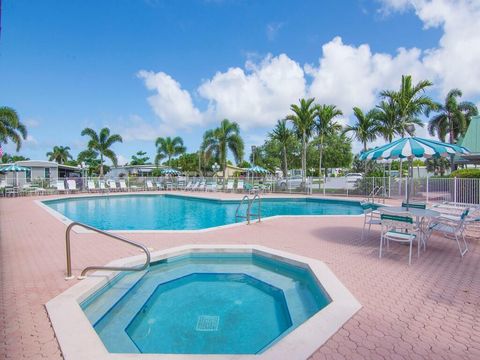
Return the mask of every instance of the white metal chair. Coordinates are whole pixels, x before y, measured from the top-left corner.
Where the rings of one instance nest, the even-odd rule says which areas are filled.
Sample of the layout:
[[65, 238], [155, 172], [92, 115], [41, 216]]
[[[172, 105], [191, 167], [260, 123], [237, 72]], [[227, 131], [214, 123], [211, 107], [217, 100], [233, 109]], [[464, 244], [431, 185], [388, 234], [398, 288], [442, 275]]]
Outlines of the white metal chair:
[[234, 189], [234, 181], [232, 180], [228, 180], [227, 184], [226, 191], [233, 191]]
[[[466, 208], [459, 216], [444, 214], [434, 219], [429, 226], [429, 236], [434, 232], [440, 232], [445, 238], [453, 239], [457, 242], [458, 248], [462, 258], [468, 250], [468, 246], [466, 241], [464, 232], [465, 232], [467, 216], [469, 215], [470, 209]], [[460, 241], [460, 237], [464, 243], [462, 248]]]
[[243, 192], [244, 190], [244, 181], [242, 180], [238, 180], [237, 185], [237, 191], [239, 192]]
[[119, 184], [121, 192], [122, 191], [126, 191], [124, 192], [128, 191], [128, 188], [126, 184], [125, 180], [119, 180]]
[[373, 204], [369, 202], [362, 202], [361, 205], [363, 209], [364, 213], [364, 221], [362, 233], [361, 238], [361, 240], [363, 240], [365, 236], [365, 230], [368, 224], [367, 237], [370, 233], [371, 227], [373, 225], [381, 225], [380, 213], [378, 212]]
[[110, 190], [115, 192], [119, 190], [119, 188], [118, 188], [115, 180], [109, 180], [108, 179], [107, 184]]
[[[409, 266], [411, 263], [411, 259], [413, 243], [417, 236], [417, 232], [418, 230], [411, 214], [407, 212], [398, 213], [392, 214], [394, 213], [383, 212], [380, 217], [381, 219], [381, 226], [382, 230], [380, 244], [379, 256], [381, 259], [384, 242], [387, 246], [387, 250], [389, 247], [389, 242], [392, 241], [409, 244]], [[417, 246], [421, 246], [419, 242]]]
[[95, 186], [95, 182], [92, 180], [88, 180], [87, 183], [87, 190], [90, 192], [94, 192], [98, 191], [97, 187]]
[[67, 180], [67, 186], [69, 191], [72, 192], [76, 192], [78, 190], [76, 185], [76, 181], [74, 180]]
[[146, 183], [147, 190], [148, 190], [152, 191], [156, 189], [156, 188], [153, 184], [152, 180], [147, 180]]

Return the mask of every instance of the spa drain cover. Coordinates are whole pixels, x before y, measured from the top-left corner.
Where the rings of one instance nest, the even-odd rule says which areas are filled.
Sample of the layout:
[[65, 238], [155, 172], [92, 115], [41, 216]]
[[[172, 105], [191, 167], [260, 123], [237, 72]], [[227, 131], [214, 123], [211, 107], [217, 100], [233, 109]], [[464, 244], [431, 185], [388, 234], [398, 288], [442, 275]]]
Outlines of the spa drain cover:
[[197, 331], [218, 331], [219, 320], [219, 316], [201, 315], [198, 318], [196, 328]]

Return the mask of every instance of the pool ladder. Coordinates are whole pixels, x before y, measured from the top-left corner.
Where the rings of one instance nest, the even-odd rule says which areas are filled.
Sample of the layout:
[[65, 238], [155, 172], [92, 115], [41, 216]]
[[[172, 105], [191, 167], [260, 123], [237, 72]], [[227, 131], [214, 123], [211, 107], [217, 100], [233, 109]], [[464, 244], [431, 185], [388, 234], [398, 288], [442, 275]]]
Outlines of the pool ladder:
[[[235, 214], [235, 222], [239, 219], [246, 219], [248, 226], [251, 222], [252, 216], [257, 218], [257, 222], [261, 222], [261, 199], [258, 193], [251, 198], [247, 195], [244, 196], [241, 201], [237, 207]], [[245, 201], [247, 201], [247, 208], [246, 215], [241, 215], [240, 216], [239, 211]], [[258, 205], [257, 209], [257, 213], [253, 213], [251, 212], [255, 201], [256, 201]]]
[[131, 240], [106, 232], [85, 224], [77, 222], [73, 222], [69, 224], [66, 230], [66, 256], [67, 268], [65, 280], [69, 280], [75, 278], [72, 276], [71, 255], [71, 231], [74, 226], [82, 227], [100, 234], [104, 235], [108, 237], [131, 245], [139, 248], [145, 253], [146, 257], [146, 261], [142, 266], [130, 267], [99, 266], [90, 266], [83, 269], [78, 279], [84, 279], [87, 272], [94, 270], [128, 271], [142, 271], [146, 269], [150, 266], [150, 261], [151, 257], [148, 248], [141, 244]]

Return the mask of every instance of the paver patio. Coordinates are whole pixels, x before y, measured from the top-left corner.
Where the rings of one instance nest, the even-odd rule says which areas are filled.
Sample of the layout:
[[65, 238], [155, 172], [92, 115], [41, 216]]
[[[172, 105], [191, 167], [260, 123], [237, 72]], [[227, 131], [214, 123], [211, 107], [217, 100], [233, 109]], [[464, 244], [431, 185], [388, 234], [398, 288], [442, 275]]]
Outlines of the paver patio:
[[[363, 217], [325, 217], [321, 218], [288, 217], [274, 219], [250, 226], [244, 225], [197, 233], [150, 233], [122, 234], [127, 237], [144, 243], [156, 250], [183, 244], [201, 243], [242, 244], [254, 243], [311, 257], [324, 261], [364, 307], [352, 318], [323, 346], [311, 358], [316, 359], [480, 359], [480, 248], [478, 239], [469, 239], [470, 250], [464, 259], [460, 257], [455, 242], [437, 237], [432, 238], [426, 251], [418, 259], [414, 256], [411, 267], [407, 265], [407, 248], [395, 243], [382, 259], [378, 259], [379, 231], [373, 230], [369, 238], [360, 240]], [[44, 307], [46, 302], [74, 284], [77, 280], [65, 281], [65, 225], [34, 202], [33, 197], [0, 200], [0, 359], [61, 359], [61, 353]], [[74, 234], [72, 248], [74, 272], [92, 263], [101, 265], [117, 258], [140, 254], [137, 250], [95, 234]], [[242, 197], [237, 194], [209, 194], [203, 196]]]

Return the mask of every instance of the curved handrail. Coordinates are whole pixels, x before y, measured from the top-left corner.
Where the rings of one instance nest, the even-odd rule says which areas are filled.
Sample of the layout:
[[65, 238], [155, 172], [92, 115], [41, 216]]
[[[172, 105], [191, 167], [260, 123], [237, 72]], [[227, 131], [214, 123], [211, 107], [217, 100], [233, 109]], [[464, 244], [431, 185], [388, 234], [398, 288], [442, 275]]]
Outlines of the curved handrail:
[[[244, 195], [244, 196], [240, 202], [236, 209], [235, 216], [235, 220], [238, 218], [246, 218], [248, 223], [250, 223], [249, 211], [250, 205], [250, 200], [248, 195]], [[240, 215], [238, 214], [239, 210], [245, 199], [247, 200], [248, 204], [246, 216]]]
[[73, 222], [68, 225], [66, 232], [66, 251], [67, 271], [67, 275], [66, 279], [72, 279], [71, 256], [71, 240], [70, 236], [71, 230], [74, 226], [77, 226], [85, 228], [122, 242], [126, 243], [139, 248], [146, 253], [146, 261], [142, 266], [138, 267], [124, 267], [102, 266], [90, 266], [83, 269], [79, 278], [79, 279], [84, 278], [86, 273], [92, 270], [101, 270], [124, 271], [142, 271], [146, 269], [150, 266], [150, 251], [143, 245], [134, 241], [106, 232], [85, 224], [77, 222]]
[[[249, 206], [247, 212], [248, 210], [249, 220], [253, 214], [255, 216], [258, 218], [258, 222], [261, 222], [261, 198], [257, 192], [252, 199], [253, 200], [249, 201]], [[253, 203], [254, 205], [255, 200], [258, 200], [258, 206], [257, 213], [252, 214], [251, 211]]]

